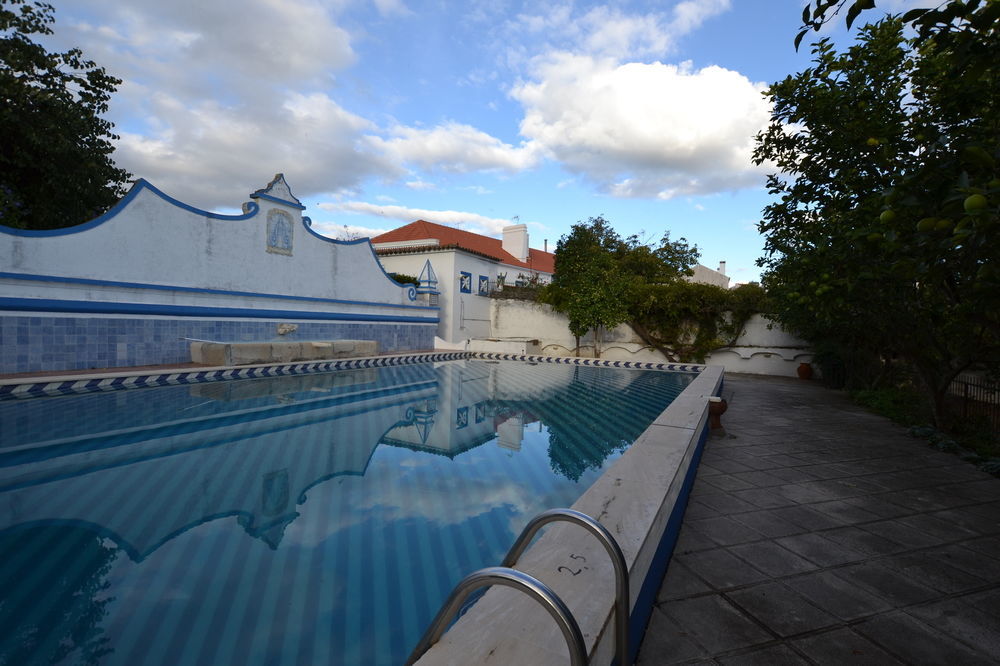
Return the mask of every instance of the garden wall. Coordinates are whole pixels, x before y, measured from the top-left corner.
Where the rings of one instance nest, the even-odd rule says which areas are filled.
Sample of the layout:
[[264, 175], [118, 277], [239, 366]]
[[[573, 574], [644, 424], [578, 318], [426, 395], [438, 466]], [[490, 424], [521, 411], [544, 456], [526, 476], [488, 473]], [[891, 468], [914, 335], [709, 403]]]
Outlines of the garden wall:
[[[529, 345], [540, 355], [574, 356], [576, 342], [569, 330], [567, 317], [553, 311], [550, 306], [528, 301], [493, 299], [491, 306], [491, 340], [471, 340], [468, 347], [472, 351], [494, 351], [515, 341]], [[776, 324], [760, 316], [754, 316], [748, 323], [736, 345], [715, 351], [705, 359], [707, 364], [724, 366], [729, 372], [783, 376], [795, 376], [799, 363], [811, 361], [812, 353], [807, 344], [784, 331]], [[599, 353], [602, 359], [659, 362], [666, 360], [662, 354], [645, 344], [627, 323], [604, 333]], [[595, 351], [593, 331], [580, 340], [579, 356], [593, 357]]]

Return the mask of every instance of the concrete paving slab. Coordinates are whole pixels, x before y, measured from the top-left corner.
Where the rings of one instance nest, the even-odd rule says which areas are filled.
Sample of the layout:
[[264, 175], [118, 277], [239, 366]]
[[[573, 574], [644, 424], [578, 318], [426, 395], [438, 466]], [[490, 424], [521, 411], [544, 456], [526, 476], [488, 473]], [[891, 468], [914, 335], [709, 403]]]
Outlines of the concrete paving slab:
[[940, 593], [892, 569], [877, 562], [871, 561], [836, 569], [832, 573], [851, 584], [859, 586], [886, 600], [893, 606], [898, 608], [940, 597]]
[[939, 664], [958, 663], [964, 666], [997, 663], [990, 656], [961, 643], [908, 615], [898, 612], [891, 614], [881, 615], [862, 622], [852, 627], [856, 631], [906, 662], [917, 664]]
[[652, 664], [663, 665], [688, 662], [694, 659], [702, 658], [708, 656], [708, 650], [694, 641], [684, 629], [659, 608], [654, 608], [649, 623], [647, 631], [647, 637], [643, 644], [643, 649], [636, 664]]
[[880, 519], [878, 515], [865, 509], [849, 503], [843, 500], [835, 500], [827, 502], [822, 502], [810, 505], [811, 509], [818, 511], [846, 525], [876, 521]]
[[798, 502], [785, 496], [781, 489], [787, 486], [779, 486], [775, 488], [756, 488], [734, 492], [733, 495], [746, 503], [753, 505], [749, 510], [760, 509], [779, 508], [789, 506], [797, 505]]
[[816, 606], [846, 622], [869, 616], [892, 609], [893, 605], [886, 600], [859, 587], [850, 584], [830, 571], [818, 572], [794, 577], [785, 581], [786, 585], [806, 597]]
[[722, 515], [726, 515], [755, 510], [759, 507], [742, 498], [746, 493], [752, 491], [738, 491], [731, 493], [720, 491], [718, 492], [708, 493], [698, 497], [700, 503], [708, 506]]
[[711, 550], [679, 556], [676, 559], [698, 575], [716, 590], [728, 589], [768, 580], [770, 576], [742, 560], [724, 547]]
[[822, 566], [833, 566], [863, 560], [867, 557], [864, 553], [838, 544], [824, 537], [818, 532], [810, 533], [781, 538], [776, 540], [782, 546]]
[[732, 516], [733, 519], [759, 532], [765, 536], [771, 538], [803, 533], [807, 529], [780, 517], [772, 509], [739, 514]]
[[880, 563], [899, 572], [910, 579], [919, 580], [923, 584], [946, 593], [952, 593], [961, 592], [983, 587], [987, 582], [983, 577], [973, 575], [951, 566], [945, 562], [944, 558], [936, 556], [934, 552], [928, 551], [920, 551], [881, 558]]
[[886, 537], [911, 548], [920, 548], [929, 547], [945, 543], [946, 539], [920, 531], [903, 522], [906, 518], [895, 519], [864, 524], [860, 528], [873, 534]]
[[[726, 491], [742, 490], [757, 487], [747, 480], [740, 478], [740, 474], [733, 475], [725, 474], [721, 474], [703, 478], [702, 485], [712, 489]], [[741, 474], [759, 474], [762, 472], [747, 472]]]
[[677, 542], [674, 549], [674, 554], [682, 554], [717, 548], [718, 544], [713, 541], [703, 534], [697, 531], [688, 525], [683, 525], [679, 534]]
[[908, 614], [932, 626], [937, 630], [953, 638], [988, 654], [1000, 654], [1000, 618], [980, 611], [962, 602], [961, 598], [953, 598], [907, 609]]
[[787, 576], [815, 570], [817, 565], [784, 548], [773, 541], [760, 541], [729, 547], [729, 551], [755, 568], [774, 578]]
[[822, 536], [841, 545], [869, 555], [877, 556], [894, 554], [909, 550], [909, 547], [875, 533], [866, 531], [856, 526], [847, 526], [823, 531]]
[[664, 601], [686, 598], [712, 592], [714, 588], [699, 577], [696, 572], [685, 565], [683, 559], [679, 556], [672, 558], [657, 597], [657, 603]]
[[703, 597], [665, 602], [658, 607], [711, 655], [770, 642], [776, 637], [765, 630], [749, 617], [737, 609], [720, 595], [711, 595]]
[[839, 624], [837, 618], [809, 602], [806, 597], [780, 582], [773, 581], [726, 593], [729, 599], [772, 631], [783, 637], [791, 636]]
[[723, 516], [695, 519], [685, 523], [690, 527], [713, 541], [719, 545], [726, 546], [764, 539], [763, 535], [749, 527], [738, 522], [731, 517]]
[[858, 664], [888, 666], [903, 663], [866, 638], [846, 628], [840, 628], [793, 641], [794, 647], [818, 664], [835, 666], [842, 664]]
[[726, 666], [795, 666], [809, 663], [809, 661], [784, 644], [777, 644], [737, 655], [719, 658], [715, 661]]

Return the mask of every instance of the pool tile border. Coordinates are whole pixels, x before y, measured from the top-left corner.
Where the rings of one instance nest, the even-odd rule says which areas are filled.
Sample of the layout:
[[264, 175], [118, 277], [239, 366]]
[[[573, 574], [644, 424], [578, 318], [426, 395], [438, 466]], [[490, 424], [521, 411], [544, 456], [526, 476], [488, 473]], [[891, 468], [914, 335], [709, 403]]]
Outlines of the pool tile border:
[[494, 352], [470, 352], [470, 357], [491, 360], [503, 360], [583, 365], [587, 366], [610, 367], [649, 370], [656, 370], [677, 372], [700, 373], [705, 369], [706, 365], [692, 364], [660, 363], [598, 359], [590, 358], [542, 356], [514, 354]]
[[437, 352], [389, 356], [223, 368], [210, 368], [179, 372], [175, 371], [150, 374], [117, 374], [105, 373], [98, 377], [87, 377], [78, 379], [64, 378], [30, 382], [12, 382], [0, 384], [0, 399], [16, 399], [140, 388], [243, 379], [298, 375], [340, 370], [396, 366], [419, 363], [455, 360], [469, 357], [467, 352]]
[[659, 363], [596, 359], [589, 358], [541, 356], [486, 352], [440, 351], [423, 353], [360, 358], [233, 367], [222, 367], [144, 374], [106, 372], [96, 376], [54, 377], [35, 381], [9, 380], [0, 381], [0, 399], [19, 399], [63, 395], [242, 379], [297, 375], [351, 369], [385, 367], [428, 362], [438, 362], [471, 358], [486, 360], [566, 364], [601, 367], [695, 373], [701, 373], [706, 366], [691, 364]]

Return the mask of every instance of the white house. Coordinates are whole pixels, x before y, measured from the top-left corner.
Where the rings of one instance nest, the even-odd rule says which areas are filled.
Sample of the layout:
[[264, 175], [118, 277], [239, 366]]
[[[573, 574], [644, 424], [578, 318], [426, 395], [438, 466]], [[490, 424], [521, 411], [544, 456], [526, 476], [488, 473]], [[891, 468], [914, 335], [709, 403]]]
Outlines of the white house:
[[693, 274], [686, 277], [688, 281], [715, 285], [727, 289], [730, 287], [730, 278], [725, 274], [726, 268], [726, 261], [721, 261], [717, 270], [711, 269], [701, 264], [696, 264], [693, 268]]
[[532, 280], [548, 282], [554, 273], [555, 254], [530, 248], [526, 224], [520, 224], [504, 227], [501, 240], [446, 226], [419, 220], [370, 239], [386, 271], [416, 276], [422, 280], [419, 291], [429, 296], [432, 303], [436, 295], [440, 313], [437, 336], [449, 344], [458, 344], [474, 338], [490, 337], [490, 292], [500, 282], [509, 285]]

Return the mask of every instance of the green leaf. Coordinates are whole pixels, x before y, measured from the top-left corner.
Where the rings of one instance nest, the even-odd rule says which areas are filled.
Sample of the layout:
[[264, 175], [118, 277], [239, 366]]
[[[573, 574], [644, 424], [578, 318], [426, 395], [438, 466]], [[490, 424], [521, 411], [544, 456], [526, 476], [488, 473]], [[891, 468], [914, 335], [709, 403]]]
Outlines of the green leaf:
[[796, 36], [794, 40], [794, 47], [797, 52], [801, 42], [805, 35], [808, 31], [808, 29], [799, 32]]
[[916, 9], [913, 9], [907, 12], [902, 16], [901, 20], [905, 23], [910, 23], [915, 21], [929, 11], [927, 8], [920, 8]]

